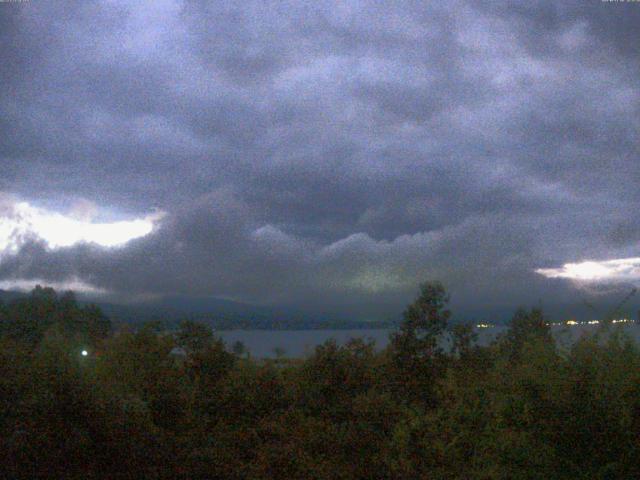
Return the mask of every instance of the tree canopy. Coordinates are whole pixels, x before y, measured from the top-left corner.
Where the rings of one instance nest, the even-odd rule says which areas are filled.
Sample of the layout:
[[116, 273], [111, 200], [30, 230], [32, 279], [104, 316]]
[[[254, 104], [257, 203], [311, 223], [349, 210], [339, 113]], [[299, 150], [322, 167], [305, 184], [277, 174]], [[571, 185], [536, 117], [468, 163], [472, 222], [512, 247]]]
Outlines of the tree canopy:
[[478, 345], [472, 328], [461, 324], [453, 327], [451, 349], [442, 349], [440, 340], [450, 319], [447, 293], [440, 283], [426, 283], [404, 314], [404, 322], [387, 349], [376, 349], [373, 343], [355, 339], [344, 345], [329, 340], [305, 358], [252, 359], [239, 344], [230, 349], [206, 326], [186, 321], [176, 331], [166, 332], [158, 322], [114, 330], [97, 307], [79, 305], [74, 296], [39, 287], [27, 297], [0, 305], [0, 478], [100, 478], [331, 479], [640, 479], [640, 352], [637, 345], [614, 329], [597, 336], [585, 336], [568, 348], [557, 348], [541, 310], [517, 310], [505, 335], [486, 347]]

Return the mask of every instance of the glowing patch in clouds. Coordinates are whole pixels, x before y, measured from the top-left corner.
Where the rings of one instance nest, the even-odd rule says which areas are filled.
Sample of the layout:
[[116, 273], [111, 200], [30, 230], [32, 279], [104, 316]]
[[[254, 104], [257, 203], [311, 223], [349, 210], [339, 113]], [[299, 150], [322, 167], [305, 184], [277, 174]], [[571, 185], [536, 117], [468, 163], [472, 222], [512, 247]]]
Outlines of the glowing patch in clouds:
[[105, 294], [108, 292], [103, 289], [95, 287], [77, 278], [73, 278], [65, 281], [47, 281], [39, 279], [26, 280], [24, 279], [18, 279], [4, 280], [0, 281], [0, 289], [5, 290], [13, 290], [25, 292], [28, 292], [32, 290], [38, 285], [50, 287], [57, 291], [70, 291], [94, 294]]
[[162, 217], [164, 213], [159, 213], [139, 219], [109, 223], [94, 223], [32, 206], [26, 202], [13, 203], [3, 215], [0, 211], [0, 252], [7, 250], [17, 250], [22, 239], [27, 236], [34, 235], [45, 241], [50, 248], [67, 247], [82, 242], [87, 242], [106, 247], [114, 247], [121, 246], [136, 238], [142, 237], [151, 233], [154, 227], [154, 223]]
[[549, 278], [564, 278], [582, 282], [596, 282], [619, 283], [625, 282], [636, 283], [640, 281], [640, 257], [635, 257], [631, 258], [618, 259], [603, 261], [588, 261], [577, 263], [568, 263], [559, 268], [537, 269], [536, 272]]

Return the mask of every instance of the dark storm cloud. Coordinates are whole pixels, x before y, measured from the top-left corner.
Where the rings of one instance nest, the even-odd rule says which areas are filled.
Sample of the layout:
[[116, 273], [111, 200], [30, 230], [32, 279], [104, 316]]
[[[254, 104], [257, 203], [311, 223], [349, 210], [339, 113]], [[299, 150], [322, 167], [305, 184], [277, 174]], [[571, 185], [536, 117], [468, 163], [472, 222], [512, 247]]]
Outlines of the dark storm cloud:
[[557, 281], [540, 278], [533, 270], [588, 258], [605, 259], [637, 255], [640, 221], [633, 216], [638, 203], [640, 103], [638, 42], [640, 5], [597, 2], [457, 2], [449, 3], [401, 2], [391, 5], [369, 2], [127, 2], [112, 1], [99, 4], [34, 2], [1, 5], [3, 86], [0, 96], [0, 189], [34, 203], [62, 204], [67, 197], [86, 198], [106, 209], [132, 215], [160, 208], [168, 214], [153, 234], [112, 250], [84, 244], [53, 250], [35, 239], [0, 260], [0, 277], [57, 280], [74, 277], [109, 291], [134, 295], [190, 293], [265, 303], [400, 305], [422, 278], [440, 278], [451, 286], [461, 303], [488, 302], [507, 304], [567, 294]]

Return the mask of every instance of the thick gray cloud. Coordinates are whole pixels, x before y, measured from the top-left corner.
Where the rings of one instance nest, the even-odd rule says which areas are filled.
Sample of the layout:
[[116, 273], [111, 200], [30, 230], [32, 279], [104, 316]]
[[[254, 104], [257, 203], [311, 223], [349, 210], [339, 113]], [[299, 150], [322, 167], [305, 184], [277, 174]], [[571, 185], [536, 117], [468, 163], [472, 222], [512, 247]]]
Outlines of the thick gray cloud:
[[98, 4], [38, 2], [0, 4], [0, 80], [0, 191], [55, 210], [84, 198], [112, 217], [144, 215], [156, 207], [168, 213], [154, 233], [112, 250], [86, 244], [52, 250], [39, 239], [30, 239], [18, 250], [0, 258], [0, 279], [37, 278], [52, 281], [72, 277], [121, 295], [198, 294], [257, 302], [392, 311], [408, 299], [420, 280], [437, 277], [447, 283], [460, 305], [509, 305], [573, 295], [566, 281], [542, 278], [534, 269], [593, 259], [638, 256], [640, 221], [634, 214], [639, 203], [640, 59], [638, 43], [640, 4], [599, 2], [395, 2], [208, 2], [165, 0], [151, 3], [114, 0]]

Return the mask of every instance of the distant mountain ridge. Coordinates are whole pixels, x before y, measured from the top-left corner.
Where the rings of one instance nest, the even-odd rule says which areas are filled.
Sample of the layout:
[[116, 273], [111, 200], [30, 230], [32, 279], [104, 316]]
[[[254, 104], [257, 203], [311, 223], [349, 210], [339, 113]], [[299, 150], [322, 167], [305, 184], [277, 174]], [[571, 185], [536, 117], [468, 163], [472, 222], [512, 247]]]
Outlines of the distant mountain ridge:
[[[192, 320], [206, 323], [216, 330], [250, 329], [281, 330], [337, 329], [390, 328], [398, 323], [393, 321], [372, 322], [322, 314], [315, 314], [292, 308], [287, 308], [252, 305], [233, 301], [214, 298], [169, 296], [159, 300], [133, 304], [118, 304], [78, 295], [78, 302], [82, 304], [91, 303], [98, 305], [114, 322], [135, 324], [147, 321], [162, 321], [169, 329], [183, 320]], [[29, 293], [0, 290], [0, 300], [7, 302], [27, 296]]]
[[[371, 321], [363, 320], [363, 316], [312, 312], [292, 307], [259, 306], [224, 299], [181, 296], [170, 296], [157, 300], [132, 304], [121, 304], [105, 301], [99, 298], [78, 295], [78, 303], [95, 303], [115, 322], [136, 324], [148, 321], [160, 320], [170, 328], [187, 319], [206, 323], [216, 330], [289, 330], [393, 328], [399, 325], [401, 320], [401, 310], [393, 317], [382, 320]], [[466, 322], [500, 324], [507, 323], [517, 308], [507, 305], [468, 308], [454, 306], [450, 308], [453, 312], [452, 323]], [[572, 318], [581, 321], [596, 319], [598, 315], [582, 302], [568, 302], [563, 304], [541, 305], [545, 314], [551, 321], [565, 321]], [[616, 297], [601, 299], [596, 306], [603, 316], [620, 300]], [[640, 306], [637, 300], [626, 305], [620, 314], [637, 320]], [[7, 302], [29, 295], [23, 292], [0, 290], [0, 300]]]

